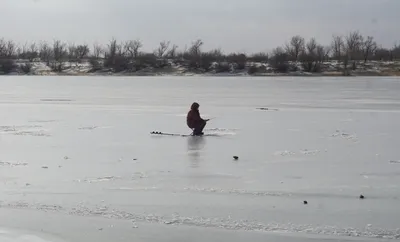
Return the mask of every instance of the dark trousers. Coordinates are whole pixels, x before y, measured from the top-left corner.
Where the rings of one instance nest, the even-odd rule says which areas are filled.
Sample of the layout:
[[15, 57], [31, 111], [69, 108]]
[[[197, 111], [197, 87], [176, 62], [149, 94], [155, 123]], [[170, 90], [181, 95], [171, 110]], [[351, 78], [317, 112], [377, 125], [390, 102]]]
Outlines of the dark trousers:
[[197, 123], [196, 124], [193, 129], [193, 135], [202, 135], [203, 133], [203, 129], [205, 128], [206, 124], [206, 122], [205, 121], [201, 121]]

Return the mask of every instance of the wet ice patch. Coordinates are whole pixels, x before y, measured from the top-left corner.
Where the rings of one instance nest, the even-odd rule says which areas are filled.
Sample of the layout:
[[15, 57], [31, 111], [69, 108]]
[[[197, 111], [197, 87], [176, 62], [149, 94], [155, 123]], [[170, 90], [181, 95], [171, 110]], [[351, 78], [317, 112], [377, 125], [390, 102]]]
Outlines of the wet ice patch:
[[400, 229], [388, 229], [376, 227], [370, 224], [363, 227], [354, 228], [350, 227], [344, 227], [324, 225], [288, 223], [277, 223], [273, 222], [269, 223], [263, 223], [255, 220], [243, 219], [235, 219], [230, 216], [224, 217], [212, 217], [186, 216], [179, 213], [173, 213], [170, 215], [162, 215], [150, 213], [145, 213], [137, 214], [104, 206], [87, 207], [83, 202], [71, 208], [67, 208], [55, 205], [20, 203], [22, 202], [6, 203], [0, 201], [2, 207], [18, 209], [31, 209], [46, 212], [59, 212], [66, 213], [73, 216], [92, 217], [101, 217], [111, 219], [131, 221], [135, 223], [152, 223], [179, 226], [187, 226], [205, 228], [214, 228], [237, 231], [237, 230], [250, 231], [278, 232], [297, 233], [331, 236], [338, 236], [360, 238], [387, 239], [400, 239]]
[[38, 125], [10, 125], [6, 126], [0, 126], [0, 131], [7, 132], [13, 132], [26, 129], [34, 129], [41, 128], [44, 126]]
[[42, 129], [43, 127], [44, 126], [36, 125], [15, 125], [11, 126], [0, 126], [0, 132], [7, 134], [17, 135], [22, 136], [43, 136], [47, 137], [51, 135], [49, 134], [48, 134], [46, 130]]
[[336, 132], [330, 136], [333, 137], [340, 137], [340, 138], [348, 140], [354, 142], [358, 142], [358, 138], [356, 134], [350, 134], [346, 132], [340, 130], [336, 130]]
[[296, 153], [292, 151], [284, 150], [286, 151], [277, 151], [273, 154], [276, 156], [291, 156], [296, 155]]
[[29, 164], [24, 162], [20, 162], [4, 161], [0, 161], [0, 166], [11, 167], [15, 167], [26, 166]]
[[51, 135], [47, 133], [42, 130], [40, 131], [21, 131], [12, 133], [15, 135], [22, 136], [28, 136], [45, 137], [50, 137]]
[[110, 176], [103, 176], [105, 177], [92, 178], [88, 178], [81, 180], [79, 179], [74, 181], [81, 183], [82, 182], [89, 183], [106, 182], [118, 180], [122, 179], [120, 178], [122, 177]]
[[45, 102], [70, 102], [75, 100], [69, 99], [64, 99], [58, 98], [50, 99], [52, 98], [49, 98], [45, 99], [40, 99], [40, 101]]
[[319, 153], [321, 151], [317, 150], [311, 150], [306, 149], [299, 151], [302, 153], [300, 154], [307, 155], [315, 155]]
[[[224, 194], [229, 195], [229, 194], [234, 195], [241, 195], [260, 196], [276, 196], [280, 197], [285, 196], [291, 196], [291, 194], [289, 193], [282, 192], [262, 191], [250, 191], [242, 189], [229, 189], [209, 188], [188, 187], [187, 187], [182, 190], [186, 192], [205, 193], [212, 193], [224, 195]], [[179, 191], [174, 191], [177, 192]]]
[[135, 180], [135, 179], [139, 179], [148, 178], [148, 175], [144, 174], [146, 173], [140, 172], [135, 172], [132, 176], [131, 178]]
[[299, 152], [284, 150], [286, 151], [278, 151], [274, 152], [275, 157], [276, 156], [280, 156], [284, 157], [289, 156], [294, 156], [298, 154], [305, 155], [316, 155], [320, 153], [320, 151], [318, 150], [312, 150], [305, 149], [298, 151]]
[[86, 126], [78, 128], [80, 130], [93, 130], [99, 127], [96, 126]]

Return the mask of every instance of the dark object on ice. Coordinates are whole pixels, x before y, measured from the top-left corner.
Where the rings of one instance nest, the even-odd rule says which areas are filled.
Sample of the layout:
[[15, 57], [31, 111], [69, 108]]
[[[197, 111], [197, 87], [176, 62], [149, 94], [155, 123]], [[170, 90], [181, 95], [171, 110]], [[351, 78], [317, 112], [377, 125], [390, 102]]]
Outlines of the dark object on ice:
[[46, 166], [42, 166], [43, 169], [48, 169], [48, 167]]
[[359, 198], [361, 199], [365, 199], [366, 198], [362, 195], [361, 194]]
[[278, 109], [267, 108], [265, 107], [260, 107], [262, 108], [257, 108], [258, 110], [267, 111], [278, 111]]
[[302, 202], [306, 205], [309, 203], [306, 201]]
[[233, 157], [234, 160], [238, 160], [240, 158], [237, 156], [233, 156]]
[[137, 161], [136, 157], [135, 159], [134, 157], [133, 161]]

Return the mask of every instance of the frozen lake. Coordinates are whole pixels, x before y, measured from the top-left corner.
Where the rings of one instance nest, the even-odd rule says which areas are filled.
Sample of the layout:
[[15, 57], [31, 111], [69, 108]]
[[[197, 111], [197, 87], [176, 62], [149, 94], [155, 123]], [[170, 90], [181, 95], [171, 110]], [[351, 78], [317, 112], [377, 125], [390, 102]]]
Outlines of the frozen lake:
[[[48, 241], [259, 241], [367, 241], [400, 239], [400, 124], [400, 78], [335, 78], [157, 77], [0, 77], [0, 229], [1, 241]], [[215, 117], [206, 128], [207, 137], [171, 137], [150, 135], [151, 130], [189, 135], [190, 131], [186, 126], [185, 116], [193, 100], [201, 103], [200, 111], [203, 117]]]

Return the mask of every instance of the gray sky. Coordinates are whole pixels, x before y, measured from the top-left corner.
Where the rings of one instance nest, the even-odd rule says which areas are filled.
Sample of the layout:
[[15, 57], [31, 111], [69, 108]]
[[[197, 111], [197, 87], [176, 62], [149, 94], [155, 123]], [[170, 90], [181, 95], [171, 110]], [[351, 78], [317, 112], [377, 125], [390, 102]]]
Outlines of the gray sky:
[[69, 42], [92, 44], [94, 42], [105, 43], [114, 36], [117, 40], [141, 39], [146, 50], [153, 50], [161, 40], [168, 40], [183, 48], [197, 38], [201, 38], [205, 43], [205, 48], [221, 48], [226, 51], [241, 51], [252, 52], [269, 50], [286, 42], [291, 36], [299, 34], [307, 38], [316, 37], [319, 42], [326, 44], [330, 43], [332, 34], [345, 34], [352, 30], [358, 30], [365, 35], [373, 35], [381, 45], [391, 47], [396, 41], [400, 41], [400, 0], [1, 0], [0, 17], [0, 38], [12, 39], [19, 42], [60, 39]]

